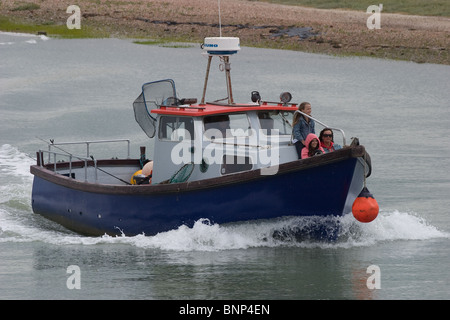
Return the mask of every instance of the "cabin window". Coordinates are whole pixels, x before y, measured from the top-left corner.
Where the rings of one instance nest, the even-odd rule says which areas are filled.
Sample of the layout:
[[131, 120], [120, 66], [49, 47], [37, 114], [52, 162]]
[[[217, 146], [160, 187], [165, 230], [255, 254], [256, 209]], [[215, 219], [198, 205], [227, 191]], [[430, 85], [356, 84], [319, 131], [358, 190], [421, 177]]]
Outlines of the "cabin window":
[[293, 112], [289, 111], [276, 110], [274, 111], [262, 111], [258, 113], [259, 120], [261, 129], [262, 129], [264, 134], [269, 135], [279, 134], [280, 135], [291, 135], [292, 131]]
[[228, 155], [224, 155], [222, 161], [221, 170], [221, 174], [227, 174], [251, 170], [253, 166], [252, 165], [251, 159], [249, 157], [239, 156]]
[[183, 139], [194, 140], [194, 123], [192, 117], [181, 117], [163, 116], [160, 120], [159, 134], [159, 138], [163, 140], [174, 141], [179, 141]]
[[213, 115], [204, 117], [203, 121], [204, 125], [205, 136], [209, 139], [217, 139], [229, 137], [247, 137], [251, 135], [250, 124], [247, 115], [244, 113], [232, 113], [234, 114], [217, 115]]

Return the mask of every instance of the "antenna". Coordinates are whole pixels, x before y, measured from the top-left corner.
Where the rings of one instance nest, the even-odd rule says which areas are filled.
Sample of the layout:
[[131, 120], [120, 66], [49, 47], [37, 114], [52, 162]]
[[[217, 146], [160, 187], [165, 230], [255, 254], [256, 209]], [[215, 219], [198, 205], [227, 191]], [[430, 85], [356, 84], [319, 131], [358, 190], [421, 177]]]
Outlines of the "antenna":
[[218, 0], [218, 6], [219, 22], [219, 36], [222, 37], [221, 22], [221, 15], [220, 4], [220, 0]]
[[227, 98], [229, 104], [234, 104], [231, 85], [231, 81], [230, 72], [231, 68], [229, 60], [229, 56], [236, 54], [240, 49], [240, 42], [239, 38], [235, 37], [222, 37], [221, 22], [220, 0], [218, 0], [219, 25], [220, 35], [219, 37], [206, 37], [203, 44], [201, 46], [204, 52], [203, 53], [208, 55], [208, 60], [203, 91], [202, 99], [200, 105], [204, 105], [207, 86], [210, 68], [211, 63], [213, 56], [218, 56], [220, 60], [224, 62], [224, 68], [226, 76], [226, 80], [228, 96]]
[[201, 46], [204, 51], [204, 53], [208, 55], [208, 61], [203, 93], [201, 104], [202, 106], [205, 102], [205, 98], [206, 90], [209, 74], [211, 62], [213, 56], [218, 56], [224, 63], [224, 68], [226, 76], [227, 89], [228, 95], [228, 103], [233, 105], [233, 98], [232, 94], [230, 72], [231, 68], [229, 60], [229, 56], [236, 54], [240, 49], [240, 43], [239, 38], [235, 37], [208, 37], [204, 39], [204, 42]]

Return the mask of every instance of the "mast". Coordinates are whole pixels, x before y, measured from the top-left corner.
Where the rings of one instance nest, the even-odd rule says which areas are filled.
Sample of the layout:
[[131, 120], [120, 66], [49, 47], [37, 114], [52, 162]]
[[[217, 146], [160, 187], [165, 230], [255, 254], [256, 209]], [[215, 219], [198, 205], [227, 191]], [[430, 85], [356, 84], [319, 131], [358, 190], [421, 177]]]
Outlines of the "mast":
[[235, 37], [206, 37], [201, 47], [208, 56], [208, 60], [202, 97], [201, 104], [205, 104], [205, 98], [211, 63], [213, 57], [218, 56], [223, 63], [226, 78], [226, 82], [228, 97], [227, 97], [229, 105], [234, 103], [233, 99], [230, 70], [231, 72], [231, 66], [229, 58], [232, 55], [236, 54], [240, 49], [240, 45], [239, 38]]

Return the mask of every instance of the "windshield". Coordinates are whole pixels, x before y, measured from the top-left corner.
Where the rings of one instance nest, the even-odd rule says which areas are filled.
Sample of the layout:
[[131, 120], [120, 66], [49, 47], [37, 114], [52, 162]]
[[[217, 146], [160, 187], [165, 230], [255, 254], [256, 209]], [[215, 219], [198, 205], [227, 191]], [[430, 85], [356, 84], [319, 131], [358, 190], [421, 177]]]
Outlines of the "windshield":
[[264, 134], [269, 135], [277, 134], [282, 135], [291, 135], [292, 131], [293, 112], [287, 111], [276, 110], [274, 111], [262, 111], [258, 113], [259, 122]]
[[133, 103], [133, 106], [136, 120], [148, 137], [153, 138], [156, 131], [156, 118], [151, 115], [151, 110], [155, 109], [162, 105], [173, 105], [176, 100], [176, 93], [174, 80], [167, 79], [148, 83], [145, 83], [142, 87], [142, 92]]

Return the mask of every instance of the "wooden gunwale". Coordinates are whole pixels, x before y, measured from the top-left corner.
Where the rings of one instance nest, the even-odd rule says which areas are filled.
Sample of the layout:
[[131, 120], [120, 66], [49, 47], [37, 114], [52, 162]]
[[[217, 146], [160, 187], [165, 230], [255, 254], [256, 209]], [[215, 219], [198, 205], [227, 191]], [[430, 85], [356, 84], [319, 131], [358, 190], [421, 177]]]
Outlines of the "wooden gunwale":
[[[115, 185], [86, 182], [74, 179], [54, 172], [54, 164], [49, 163], [43, 166], [36, 165], [30, 166], [30, 172], [34, 175], [55, 184], [69, 188], [86, 192], [123, 195], [152, 195], [168, 193], [176, 193], [198, 191], [203, 189], [220, 187], [226, 185], [241, 183], [252, 180], [268, 179], [272, 175], [262, 175], [260, 169], [256, 170], [242, 172], [209, 179], [188, 182], [168, 184], [142, 185]], [[281, 175], [297, 171], [305, 170], [353, 158], [363, 157], [366, 153], [363, 145], [345, 147], [339, 150], [329, 153], [301, 160], [297, 160], [279, 165], [276, 175]], [[107, 160], [97, 160], [97, 167], [108, 166], [139, 165], [139, 159], [109, 159]], [[84, 167], [84, 161], [72, 162], [72, 168], [77, 168]], [[70, 167], [68, 162], [57, 163], [57, 169], [62, 169]], [[88, 166], [94, 166], [93, 161], [88, 161]]]

